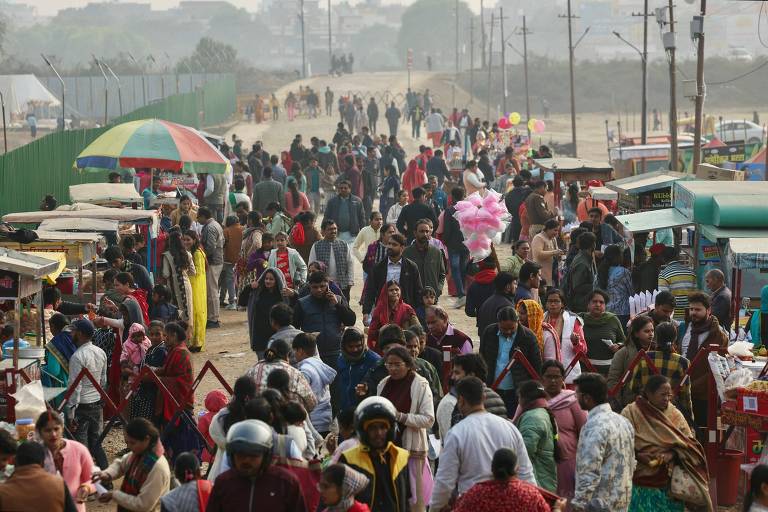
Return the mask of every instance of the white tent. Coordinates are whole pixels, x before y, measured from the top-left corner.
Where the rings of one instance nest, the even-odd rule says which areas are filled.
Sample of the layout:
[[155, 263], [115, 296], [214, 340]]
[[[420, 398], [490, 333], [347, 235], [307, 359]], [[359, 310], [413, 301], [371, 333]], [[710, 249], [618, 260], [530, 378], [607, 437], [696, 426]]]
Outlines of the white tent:
[[44, 105], [50, 107], [60, 106], [60, 100], [53, 94], [32, 74], [25, 74], [23, 75], [0, 75], [0, 90], [4, 98], [6, 114], [7, 118], [23, 119], [26, 115], [29, 109], [30, 102], [34, 105]]

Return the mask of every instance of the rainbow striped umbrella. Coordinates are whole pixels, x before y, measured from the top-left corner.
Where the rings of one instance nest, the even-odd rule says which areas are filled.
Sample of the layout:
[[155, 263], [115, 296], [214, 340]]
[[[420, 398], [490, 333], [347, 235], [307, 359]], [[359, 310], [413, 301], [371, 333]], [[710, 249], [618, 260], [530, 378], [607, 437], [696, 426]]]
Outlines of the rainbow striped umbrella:
[[163, 120], [153, 119], [146, 119], [123, 123], [108, 130], [96, 139], [80, 153], [74, 164], [75, 169], [102, 170], [113, 170], [117, 168], [154, 168], [189, 173], [202, 173], [223, 174], [230, 164], [226, 158], [199, 132], [193, 128]]

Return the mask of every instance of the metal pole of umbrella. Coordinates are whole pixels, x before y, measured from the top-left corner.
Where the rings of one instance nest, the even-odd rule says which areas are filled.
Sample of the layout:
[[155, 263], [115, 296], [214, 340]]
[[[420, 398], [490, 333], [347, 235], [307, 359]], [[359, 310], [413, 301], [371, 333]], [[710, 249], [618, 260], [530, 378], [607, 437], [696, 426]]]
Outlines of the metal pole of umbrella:
[[51, 69], [57, 77], [61, 85], [62, 91], [61, 90], [62, 124], [62, 130], [66, 130], [65, 103], [65, 95], [66, 89], [65, 84], [63, 79], [51, 62], [45, 55], [41, 53], [41, 56], [46, 63]]

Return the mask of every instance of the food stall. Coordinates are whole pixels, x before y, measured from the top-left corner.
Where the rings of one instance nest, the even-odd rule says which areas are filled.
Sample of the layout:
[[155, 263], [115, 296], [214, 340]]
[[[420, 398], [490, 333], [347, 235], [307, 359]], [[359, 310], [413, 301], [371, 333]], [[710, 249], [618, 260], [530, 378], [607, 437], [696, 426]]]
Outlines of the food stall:
[[[61, 219], [76, 220], [85, 219], [89, 220], [112, 221], [121, 224], [130, 224], [140, 227], [145, 225], [150, 243], [147, 244], [147, 261], [152, 262], [153, 243], [157, 238], [159, 231], [159, 219], [158, 212], [154, 210], [146, 210], [122, 208], [110, 208], [86, 204], [78, 203], [67, 209], [59, 209], [52, 211], [38, 211], [7, 214], [2, 218], [3, 222], [26, 224], [38, 224], [55, 218], [60, 223]], [[150, 273], [154, 270], [150, 262]]]
[[[96, 261], [98, 257], [98, 246], [104, 242], [104, 237], [97, 233], [77, 233], [37, 230], [35, 232], [38, 236], [37, 240], [27, 244], [6, 240], [0, 241], [0, 246], [28, 253], [64, 253], [66, 257], [66, 267], [77, 271], [78, 295], [82, 298], [84, 294], [83, 270], [86, 265], [90, 265], [93, 279], [93, 300], [96, 301]], [[63, 293], [72, 295], [74, 288], [74, 276], [65, 275], [67, 282], [62, 287]]]
[[668, 171], [655, 171], [607, 182], [606, 187], [618, 194], [618, 205], [620, 213], [632, 213], [664, 209], [672, 207], [672, 184], [676, 181], [682, 179], [691, 179], [690, 175]]
[[[656, 171], [663, 171], [670, 168], [670, 161], [671, 143], [664, 143], [624, 146], [616, 146], [609, 148], [609, 161], [616, 171], [616, 177], [624, 178]], [[693, 150], [693, 141], [678, 140], [679, 154], [679, 168], [684, 168], [682, 154], [687, 150]], [[646, 172], [642, 173], [642, 164], [644, 160]]]
[[[12, 358], [0, 361], [0, 418], [13, 419], [10, 396], [27, 381], [39, 378], [40, 357], [21, 357], [19, 345], [21, 333], [22, 299], [37, 295], [37, 309], [43, 311], [42, 296], [42, 278], [56, 270], [60, 263], [36, 255], [19, 252], [14, 250], [0, 247], [0, 301], [13, 301], [16, 321]], [[37, 333], [37, 347], [42, 346], [41, 333]]]
[[603, 182], [609, 181], [612, 177], [613, 167], [608, 163], [568, 157], [555, 157], [557, 158], [537, 159], [534, 160], [535, 164], [545, 173], [551, 172], [554, 178], [554, 193], [556, 206], [560, 206], [562, 193], [561, 188], [561, 183], [580, 182], [582, 185], [591, 180], [599, 180]]

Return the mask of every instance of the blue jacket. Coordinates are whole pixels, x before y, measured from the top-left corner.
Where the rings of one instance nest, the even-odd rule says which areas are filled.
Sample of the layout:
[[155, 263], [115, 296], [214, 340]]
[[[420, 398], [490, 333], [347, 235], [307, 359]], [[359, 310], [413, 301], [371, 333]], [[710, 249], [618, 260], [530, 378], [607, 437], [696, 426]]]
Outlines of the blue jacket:
[[349, 361], [343, 354], [339, 355], [337, 365], [337, 374], [334, 385], [340, 411], [356, 407], [358, 401], [355, 391], [356, 385], [363, 382], [365, 378], [372, 369], [376, 367], [381, 358], [378, 354], [371, 350], [367, 349], [359, 361]]
[[310, 414], [310, 418], [313, 425], [317, 431], [322, 433], [330, 431], [332, 421], [331, 398], [329, 386], [333, 382], [337, 372], [332, 368], [326, 364], [318, 357], [310, 357], [303, 360], [296, 365], [308, 381], [313, 392], [317, 400], [317, 404]]

